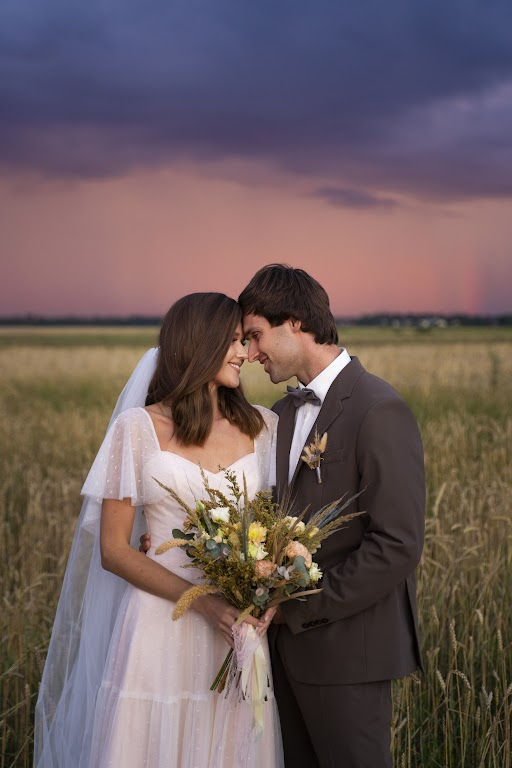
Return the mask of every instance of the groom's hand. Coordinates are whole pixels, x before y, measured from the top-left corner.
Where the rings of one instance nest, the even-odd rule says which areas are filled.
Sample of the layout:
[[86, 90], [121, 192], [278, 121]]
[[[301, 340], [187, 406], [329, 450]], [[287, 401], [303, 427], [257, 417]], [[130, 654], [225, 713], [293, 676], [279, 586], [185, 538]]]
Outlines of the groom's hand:
[[151, 546], [151, 541], [150, 534], [146, 533], [140, 536], [140, 542], [139, 551], [145, 554], [147, 553]]

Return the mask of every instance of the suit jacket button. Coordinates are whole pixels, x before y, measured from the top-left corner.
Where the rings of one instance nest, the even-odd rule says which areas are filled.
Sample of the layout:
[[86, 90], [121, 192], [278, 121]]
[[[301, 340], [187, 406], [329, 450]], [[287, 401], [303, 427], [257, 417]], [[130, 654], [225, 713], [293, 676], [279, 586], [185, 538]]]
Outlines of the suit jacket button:
[[304, 622], [302, 625], [303, 628], [306, 629], [310, 627], [310, 623], [308, 622]]
[[323, 618], [319, 621], [324, 624], [328, 623], [328, 619], [327, 618]]

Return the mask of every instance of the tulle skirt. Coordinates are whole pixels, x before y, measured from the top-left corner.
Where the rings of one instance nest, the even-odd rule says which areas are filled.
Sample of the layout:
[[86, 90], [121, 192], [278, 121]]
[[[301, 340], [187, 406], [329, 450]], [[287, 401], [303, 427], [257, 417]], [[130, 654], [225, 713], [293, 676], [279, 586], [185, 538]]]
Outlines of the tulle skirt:
[[[264, 706], [264, 732], [249, 744], [251, 703], [243, 700], [235, 706], [225, 704], [224, 695], [209, 690], [229, 648], [225, 642], [200, 615], [191, 610], [176, 622], [171, 619], [173, 604], [130, 586], [125, 593], [113, 634], [105, 671], [96, 704], [90, 763], [91, 768], [123, 767], [128, 768], [241, 768], [257, 766], [272, 768], [282, 766], [282, 750], [277, 709], [270, 682]], [[264, 638], [263, 645], [269, 670], [268, 646]]]

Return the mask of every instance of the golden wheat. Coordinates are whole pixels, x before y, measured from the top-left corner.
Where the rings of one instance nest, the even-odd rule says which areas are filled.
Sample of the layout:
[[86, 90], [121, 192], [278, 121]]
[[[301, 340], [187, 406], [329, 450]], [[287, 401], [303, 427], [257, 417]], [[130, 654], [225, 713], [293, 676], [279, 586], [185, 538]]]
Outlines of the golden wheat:
[[[418, 416], [424, 440], [428, 481], [428, 502], [425, 552], [417, 575], [425, 672], [394, 685], [393, 750], [396, 767], [510, 768], [512, 693], [512, 427], [512, 343], [435, 344], [424, 340], [416, 345], [368, 344], [354, 350], [367, 368], [389, 380], [406, 396]], [[31, 765], [33, 710], [67, 554], [80, 505], [79, 492], [90, 463], [100, 443], [116, 398], [144, 346], [28, 346], [0, 348], [0, 499], [1, 658], [0, 679], [0, 768]], [[260, 366], [243, 366], [243, 378], [251, 400], [269, 405], [282, 394], [285, 385], [270, 385]]]

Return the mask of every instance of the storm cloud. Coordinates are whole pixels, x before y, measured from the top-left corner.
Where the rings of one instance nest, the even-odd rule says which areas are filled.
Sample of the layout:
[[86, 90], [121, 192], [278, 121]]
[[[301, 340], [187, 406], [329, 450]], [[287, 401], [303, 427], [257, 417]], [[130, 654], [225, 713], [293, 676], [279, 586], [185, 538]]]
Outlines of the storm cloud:
[[498, 0], [492, 3], [463, 0], [410, 3], [403, 0], [354, 2], [297, 0], [185, 0], [145, 3], [122, 0], [78, 2], [74, 0], [4, 0], [0, 6], [0, 164], [5, 174], [36, 173], [52, 177], [102, 178], [181, 163], [218, 163], [229, 159], [265, 164], [278, 171], [311, 180], [311, 193], [335, 205], [354, 207], [393, 207], [395, 194], [438, 200], [503, 197], [512, 195], [512, 5]]

